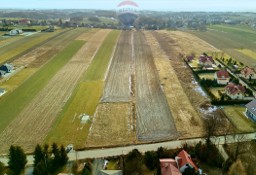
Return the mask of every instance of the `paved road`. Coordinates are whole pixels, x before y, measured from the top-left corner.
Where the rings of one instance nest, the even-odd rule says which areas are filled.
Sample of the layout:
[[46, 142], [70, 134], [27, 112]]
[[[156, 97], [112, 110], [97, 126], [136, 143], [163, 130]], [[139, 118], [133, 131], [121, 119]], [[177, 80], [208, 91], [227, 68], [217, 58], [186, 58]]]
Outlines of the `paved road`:
[[[147, 151], [155, 151], [160, 147], [171, 149], [182, 147], [182, 145], [186, 143], [189, 145], [194, 145], [201, 141], [204, 142], [206, 138], [198, 138], [196, 139], [191, 139], [181, 140], [169, 141], [158, 143], [135, 145], [121, 147], [109, 148], [95, 149], [80, 151], [75, 151], [68, 154], [69, 160], [76, 160], [90, 158], [100, 158], [112, 156], [116, 156], [128, 153], [134, 149], [138, 149], [139, 151], [143, 153]], [[256, 131], [255, 133], [231, 135], [226, 136], [226, 139], [227, 143], [233, 143], [237, 142], [255, 140], [256, 138]], [[212, 142], [217, 145], [223, 145], [225, 142], [225, 138], [224, 136], [220, 136], [218, 137], [214, 137], [212, 138]], [[8, 156], [0, 156], [0, 161], [7, 165], [8, 160]], [[33, 165], [33, 155], [28, 155], [27, 158], [28, 161], [27, 165]]]

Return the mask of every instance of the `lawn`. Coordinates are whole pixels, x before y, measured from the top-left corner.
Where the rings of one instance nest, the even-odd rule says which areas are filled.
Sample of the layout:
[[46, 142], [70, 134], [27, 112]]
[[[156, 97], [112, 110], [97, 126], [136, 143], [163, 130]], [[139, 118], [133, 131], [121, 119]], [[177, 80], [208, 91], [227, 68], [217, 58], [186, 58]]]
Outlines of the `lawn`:
[[225, 106], [223, 110], [227, 116], [229, 120], [235, 127], [239, 132], [255, 132], [256, 128], [256, 124], [253, 123], [253, 122], [246, 118], [245, 113], [244, 115], [245, 109], [245, 107], [241, 106], [237, 106], [233, 105], [235, 106]]
[[102, 44], [90, 65], [83, 76], [81, 81], [74, 91], [71, 97], [65, 105], [62, 112], [58, 118], [58, 120], [53, 127], [53, 128], [47, 137], [46, 140], [47, 143], [55, 142], [60, 143], [65, 145], [71, 143], [75, 145], [80, 148], [83, 148], [88, 134], [91, 122], [89, 122], [86, 124], [81, 124], [81, 121], [79, 117], [81, 114], [85, 114], [89, 115], [93, 117], [103, 92], [104, 84], [104, 78], [108, 67], [110, 62], [111, 57], [119, 35], [121, 31], [111, 31], [108, 35]]
[[239, 49], [238, 51], [245, 55], [254, 59], [256, 59], [256, 52], [253, 51], [248, 49]]
[[66, 64], [79, 49], [84, 43], [85, 42], [79, 41], [73, 41], [71, 44], [66, 47], [63, 51], [59, 53], [50, 61], [46, 64], [39, 70], [21, 85], [11, 93], [6, 95], [0, 101], [0, 107], [1, 111], [0, 116], [1, 123], [0, 124], [0, 132], [4, 131], [3, 130], [9, 122], [15, 118], [19, 113], [31, 100], [49, 81], [58, 70]]
[[53, 37], [62, 32], [64, 31], [62, 30], [57, 30], [59, 31], [48, 33], [38, 33], [30, 36], [24, 37], [18, 40], [10, 41], [10, 43], [5, 43], [5, 46], [1, 47], [0, 50], [0, 63], [1, 63], [5, 62], [14, 57], [20, 54], [24, 53], [30, 49], [36, 47], [45, 41], [46, 41], [52, 37]]
[[218, 93], [219, 90], [222, 91], [225, 89], [223, 87], [219, 87], [217, 88], [209, 88], [209, 89], [213, 95], [217, 98], [220, 98], [219, 91]]
[[209, 79], [214, 80], [214, 74], [212, 73], [202, 73], [197, 75], [201, 78], [199, 79], [204, 79], [202, 78], [206, 79]]

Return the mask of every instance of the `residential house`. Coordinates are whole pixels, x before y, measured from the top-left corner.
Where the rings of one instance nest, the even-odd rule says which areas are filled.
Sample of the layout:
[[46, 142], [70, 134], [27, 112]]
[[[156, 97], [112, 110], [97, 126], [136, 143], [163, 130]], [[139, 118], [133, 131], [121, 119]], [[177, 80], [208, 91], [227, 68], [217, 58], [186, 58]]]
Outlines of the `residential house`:
[[249, 78], [253, 79], [256, 79], [256, 70], [253, 68], [251, 68], [247, 66], [245, 67], [241, 70], [240, 76], [246, 79], [251, 79]]
[[243, 86], [239, 84], [240, 85], [233, 84], [235, 83], [231, 83], [229, 84], [225, 87], [226, 95], [227, 95], [232, 99], [243, 99], [245, 95], [246, 90]]
[[0, 77], [2, 77], [7, 73], [5, 71], [1, 70], [0, 71]]
[[218, 81], [216, 82], [220, 85], [227, 85], [229, 83], [230, 79], [230, 77], [228, 71], [225, 70], [221, 70], [216, 72], [215, 71], [214, 78], [214, 79]]
[[179, 169], [182, 174], [184, 172], [186, 168], [191, 167], [189, 168], [194, 168], [196, 172], [197, 170], [198, 172], [198, 168], [194, 163], [190, 155], [184, 150], [182, 150], [175, 158], [176, 161]]
[[179, 170], [177, 166], [177, 164], [175, 160], [173, 159], [160, 159], [161, 173], [163, 175], [182, 175], [182, 174]]
[[212, 67], [212, 66], [214, 63], [214, 61], [212, 57], [205, 54], [204, 54], [200, 56], [199, 59], [199, 64], [203, 66], [204, 67]]
[[6, 71], [4, 72], [9, 73], [15, 68], [10, 64], [3, 64], [5, 65], [1, 65], [0, 68], [1, 71]]
[[246, 111], [245, 112], [247, 117], [253, 121], [256, 122], [256, 99], [255, 99], [244, 106], [246, 106]]
[[123, 174], [122, 170], [101, 170], [99, 174], [100, 175], [123, 175]]

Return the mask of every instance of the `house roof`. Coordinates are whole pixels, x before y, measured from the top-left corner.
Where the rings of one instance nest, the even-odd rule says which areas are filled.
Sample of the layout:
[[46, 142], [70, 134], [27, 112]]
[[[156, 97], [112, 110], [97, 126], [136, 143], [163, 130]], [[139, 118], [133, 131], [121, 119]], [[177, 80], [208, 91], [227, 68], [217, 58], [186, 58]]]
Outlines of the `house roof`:
[[177, 167], [176, 161], [173, 159], [160, 159], [161, 169], [161, 174], [164, 175], [182, 175], [182, 174]]
[[249, 111], [256, 116], [256, 99], [253, 100], [247, 104], [245, 105], [248, 111]]
[[225, 79], [230, 78], [229, 73], [225, 70], [219, 70], [221, 71], [217, 71], [216, 74], [218, 79]]
[[256, 73], [255, 69], [251, 68], [247, 66], [245, 67], [241, 70], [241, 74], [245, 75], [246, 76], [250, 75], [251, 74], [255, 74]]
[[195, 170], [198, 170], [198, 168], [194, 163], [192, 160], [190, 155], [184, 150], [183, 150], [176, 156], [181, 159], [178, 159], [178, 164], [179, 168], [183, 167], [184, 165], [189, 164], [193, 167], [194, 167]]
[[241, 85], [238, 85], [231, 83], [229, 84], [224, 88], [230, 93], [228, 94], [230, 94], [234, 95], [240, 93], [245, 93], [246, 92], [245, 88]]
[[202, 55], [199, 57], [199, 61], [203, 63], [210, 62], [212, 62], [213, 64], [214, 61], [212, 57], [210, 56]]

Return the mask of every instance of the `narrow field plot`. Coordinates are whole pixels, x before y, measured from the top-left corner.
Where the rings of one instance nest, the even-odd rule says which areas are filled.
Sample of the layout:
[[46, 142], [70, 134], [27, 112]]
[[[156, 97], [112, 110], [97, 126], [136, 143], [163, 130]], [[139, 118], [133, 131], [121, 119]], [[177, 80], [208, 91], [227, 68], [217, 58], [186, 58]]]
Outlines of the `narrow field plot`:
[[103, 96], [101, 101], [104, 102], [127, 102], [131, 100], [130, 98], [131, 94], [131, 70], [132, 62], [131, 55], [132, 57], [131, 42], [131, 32], [127, 31], [123, 31], [120, 36], [119, 39], [114, 56], [111, 63], [105, 85]]
[[19, 66], [34, 67], [38, 68], [49, 60], [55, 55], [63, 49], [70, 43], [72, 42], [74, 38], [75, 38], [82, 33], [85, 32], [84, 36], [86, 33], [87, 35], [87, 30], [81, 29], [72, 29], [74, 30], [65, 31], [61, 33], [60, 33], [54, 38], [37, 48], [36, 48], [22, 56], [16, 59], [11, 63], [14, 65]]
[[35, 73], [37, 69], [33, 68], [25, 68], [23, 69], [14, 76], [10, 78], [10, 79], [6, 81], [4, 79], [4, 81], [0, 83], [0, 86], [7, 90], [7, 93], [9, 93], [13, 91], [18, 87], [27, 79], [34, 73]]
[[13, 57], [23, 53], [32, 48], [34, 48], [41, 43], [54, 36], [62, 32], [62, 30], [60, 30], [55, 32], [49, 33], [40, 33], [36, 34], [26, 37], [23, 38], [9, 44], [5, 46], [0, 48], [0, 63], [2, 63], [12, 58]]
[[153, 141], [174, 138], [177, 136], [176, 128], [165, 96], [160, 86], [159, 79], [157, 72], [156, 67], [153, 60], [153, 56], [149, 46], [147, 44], [146, 38], [142, 32], [134, 32], [134, 43], [135, 61], [136, 83], [136, 112], [137, 116], [136, 120], [137, 128], [137, 136], [138, 140], [143, 141]]
[[[169, 55], [174, 59], [177, 54], [172, 46], [167, 45], [160, 37], [156, 38], [150, 32], [145, 32], [147, 37], [148, 42], [151, 48], [160, 79], [162, 85], [173, 117], [175, 122], [176, 127], [181, 137], [194, 137], [203, 135], [203, 122], [201, 118], [198, 114], [184, 90], [179, 78], [176, 74], [183, 73], [187, 74], [184, 67], [177, 73], [174, 68], [170, 60]], [[166, 50], [161, 50], [160, 44], [166, 44]], [[190, 89], [189, 84], [186, 84], [187, 89]], [[167, 47], [169, 52], [166, 53]], [[182, 65], [174, 65], [177, 67]], [[179, 62], [176, 59], [175, 62]], [[191, 76], [189, 80], [191, 81]]]
[[256, 128], [256, 124], [255, 124], [245, 116], [245, 107], [239, 106], [225, 106], [223, 110], [231, 123], [235, 126], [238, 131], [243, 132], [255, 132]]
[[[89, 67], [85, 72], [81, 78], [80, 82], [76, 89], [74, 90], [73, 94], [64, 107], [62, 112], [59, 116], [58, 119], [46, 140], [47, 143], [56, 141], [56, 142], [65, 144], [72, 143], [77, 147], [84, 147], [88, 132], [90, 124], [90, 122], [85, 125], [81, 125], [79, 122], [79, 117], [81, 114], [85, 114], [93, 116], [96, 110], [99, 100], [102, 95], [103, 87], [103, 81], [89, 81], [85, 78], [89, 74], [93, 74], [89, 71], [95, 69], [88, 69], [91, 67], [96, 67], [94, 59], [98, 59], [101, 58], [101, 60], [109, 60], [110, 55], [106, 55], [105, 57], [97, 57], [97, 55], [102, 55], [98, 52], [104, 52], [106, 45], [109, 41], [113, 41], [112, 50], [115, 44], [114, 42], [117, 38], [113, 37], [112, 31], [109, 35], [110, 30], [101, 30], [89, 39], [87, 44], [88, 48], [86, 52], [84, 52], [84, 61], [87, 63], [83, 66], [86, 68]], [[106, 73], [102, 71], [103, 76]], [[105, 66], [107, 67], [107, 63]]]
[[111, 58], [114, 52], [113, 51], [114, 47], [115, 48], [118, 37], [119, 37], [120, 31], [114, 30], [115, 31], [111, 31], [102, 44], [94, 58], [90, 66], [86, 72], [85, 76], [83, 78], [84, 81], [95, 81], [99, 80], [101, 81], [105, 79], [107, 69], [108, 69]]
[[181, 50], [179, 51], [186, 53], [184, 54], [189, 54], [193, 53], [200, 54], [204, 52], [214, 52], [219, 51], [218, 49], [201, 39], [191, 34], [179, 31], [161, 31], [159, 32], [170, 38], [173, 40], [173, 44], [169, 42], [170, 45], [177, 45], [179, 46]]
[[0, 37], [1, 38], [0, 41], [0, 48], [3, 47], [8, 44], [15, 41], [23, 38], [23, 36], [16, 36], [12, 37], [5, 37], [7, 38]]
[[[92, 118], [94, 114], [102, 93], [103, 87], [103, 82], [85, 82], [81, 83], [75, 91], [76, 92], [67, 103], [64, 108], [58, 120], [55, 125], [55, 126], [47, 137], [46, 143], [51, 143], [55, 142], [61, 144], [66, 145], [71, 143], [75, 145], [76, 148], [83, 148], [85, 145], [85, 141], [87, 137]], [[85, 125], [81, 121], [81, 114], [85, 114], [90, 116], [91, 118]]]
[[92, 125], [86, 142], [86, 146], [89, 147], [95, 147], [112, 146], [130, 144], [136, 139], [133, 129], [130, 122], [132, 117], [133, 112], [133, 108], [131, 103], [103, 103], [98, 105], [98, 107], [96, 112], [93, 118]]
[[214, 80], [214, 74], [212, 73], [202, 73], [197, 75], [201, 78], [199, 79], [204, 79], [202, 78], [206, 79], [209, 79]]
[[[54, 66], [55, 69], [59, 70], [42, 90], [35, 96], [19, 114], [4, 130], [0, 135], [0, 139], [1, 143], [4, 143], [4, 147], [0, 147], [0, 152], [7, 151], [9, 146], [12, 144], [16, 144], [20, 145], [27, 151], [32, 151], [35, 145], [42, 142], [51, 128], [53, 123], [69, 98], [71, 96], [72, 92], [81, 76], [83, 74], [97, 49], [101, 43], [100, 38], [94, 37], [92, 41], [87, 43], [77, 52], [78, 49], [71, 48], [66, 50], [61, 54], [65, 53], [65, 57], [63, 55], [59, 55], [62, 59], [60, 59], [62, 64], [64, 58], [67, 57], [66, 60], [72, 58], [65, 66], [60, 69], [56, 66], [61, 63], [56, 62], [52, 62], [51, 66]], [[103, 30], [98, 32], [96, 36], [104, 38], [108, 34], [109, 30]], [[75, 45], [79, 44], [83, 44], [83, 41], [74, 41]], [[87, 53], [92, 53], [90, 54], [87, 58], [86, 56]], [[94, 52], [90, 51], [92, 47]]]
[[88, 29], [87, 28], [88, 32], [78, 36], [75, 40], [77, 40], [88, 41], [93, 34], [100, 29]]

